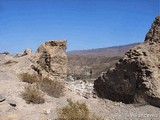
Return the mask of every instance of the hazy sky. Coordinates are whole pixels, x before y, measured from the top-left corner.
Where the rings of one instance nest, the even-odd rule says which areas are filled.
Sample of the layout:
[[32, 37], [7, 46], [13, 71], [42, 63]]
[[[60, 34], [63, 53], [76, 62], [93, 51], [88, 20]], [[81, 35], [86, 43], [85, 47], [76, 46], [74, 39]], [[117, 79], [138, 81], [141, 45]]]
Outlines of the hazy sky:
[[119, 45], [143, 41], [146, 33], [149, 29], [155, 17], [160, 14], [160, 0], [0, 0], [0, 52], [8, 51], [12, 53], [16, 53], [21, 52], [26, 48], [30, 48], [35, 51], [39, 45], [48, 40], [66, 39], [68, 43], [68, 51], [73, 50], [97, 48]]

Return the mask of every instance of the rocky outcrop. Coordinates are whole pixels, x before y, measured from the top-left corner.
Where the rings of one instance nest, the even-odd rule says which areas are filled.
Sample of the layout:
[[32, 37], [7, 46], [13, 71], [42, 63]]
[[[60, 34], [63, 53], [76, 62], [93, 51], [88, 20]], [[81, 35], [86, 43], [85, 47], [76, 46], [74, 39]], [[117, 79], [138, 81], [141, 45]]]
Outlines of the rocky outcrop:
[[66, 79], [67, 73], [67, 62], [68, 64], [67, 56], [65, 50], [66, 52], [66, 41], [61, 40], [58, 40], [54, 41], [50, 41], [46, 42], [39, 47], [35, 56], [34, 61], [34, 65], [33, 63], [32, 67], [37, 73], [43, 77], [49, 77], [51, 79], [59, 79], [57, 80], [64, 79], [62, 80]]
[[160, 107], [160, 16], [157, 16], [150, 29], [146, 36], [144, 43], [141, 44], [131, 49], [125, 54], [124, 58], [119, 60], [120, 61], [116, 63], [116, 67], [111, 69], [106, 72], [102, 73], [94, 83], [94, 89], [98, 96], [103, 98], [107, 98], [116, 101], [121, 101], [127, 103], [137, 102], [142, 103], [147, 103]]
[[17, 52], [16, 57], [22, 57], [27, 55], [31, 55], [32, 54], [32, 50], [28, 48], [26, 49], [25, 49], [23, 53], [18, 53]]
[[32, 54], [32, 50], [28, 48], [26, 49], [25, 50], [23, 54], [24, 55], [28, 55]]

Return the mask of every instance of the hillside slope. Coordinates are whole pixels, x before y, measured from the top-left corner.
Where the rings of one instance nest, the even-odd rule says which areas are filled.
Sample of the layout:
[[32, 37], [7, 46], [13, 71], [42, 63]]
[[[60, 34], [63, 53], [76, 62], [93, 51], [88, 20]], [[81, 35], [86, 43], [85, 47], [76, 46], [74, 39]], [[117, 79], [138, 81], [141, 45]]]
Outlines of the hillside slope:
[[[131, 48], [139, 44], [140, 43], [135, 43], [133, 44], [126, 45], [120, 46], [118, 46], [106, 48], [102, 48], [89, 50], [85, 50], [73, 51], [67, 53], [68, 57], [69, 64], [68, 71], [68, 75], [72, 75], [74, 78], [75, 79], [83, 79], [90, 78], [94, 79], [95, 78], [102, 72], [107, 70], [112, 67], [114, 67], [114, 65], [118, 60], [124, 56], [125, 52], [126, 52]], [[90, 75], [89, 71], [92, 71], [91, 75]]]

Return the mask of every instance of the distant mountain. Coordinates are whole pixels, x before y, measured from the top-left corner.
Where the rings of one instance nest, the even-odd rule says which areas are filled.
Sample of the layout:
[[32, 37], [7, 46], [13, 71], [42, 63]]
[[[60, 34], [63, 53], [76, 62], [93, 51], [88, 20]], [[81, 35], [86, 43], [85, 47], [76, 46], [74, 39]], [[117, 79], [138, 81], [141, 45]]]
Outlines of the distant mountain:
[[76, 79], [86, 79], [86, 76], [85, 78], [87, 71], [93, 70], [92, 71], [92, 78], [96, 79], [99, 74], [100, 76], [100, 73], [108, 70], [109, 68], [114, 67], [116, 62], [118, 62], [119, 59], [123, 57], [126, 52], [131, 48], [141, 43], [134, 43], [132, 44], [131, 44], [119, 46], [104, 48], [93, 49], [87, 50], [81, 50], [71, 51], [67, 52], [68, 58], [68, 74], [73, 76]]
[[126, 52], [131, 48], [141, 43], [134, 43], [132, 44], [117, 46], [102, 48], [93, 49], [85, 50], [80, 50], [70, 51], [66, 53], [69, 55], [73, 55], [88, 56], [96, 56], [94, 57], [99, 56], [113, 57], [116, 56], [123, 56], [125, 53]]

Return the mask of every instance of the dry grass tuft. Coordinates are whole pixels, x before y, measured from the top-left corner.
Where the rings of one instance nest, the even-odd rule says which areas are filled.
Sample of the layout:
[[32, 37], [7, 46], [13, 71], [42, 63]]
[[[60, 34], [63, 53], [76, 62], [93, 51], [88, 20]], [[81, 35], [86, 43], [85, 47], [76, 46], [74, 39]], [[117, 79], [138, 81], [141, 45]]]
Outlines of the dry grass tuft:
[[48, 78], [44, 78], [44, 80], [43, 78], [40, 84], [40, 87], [42, 91], [46, 92], [48, 95], [58, 98], [64, 95], [65, 89], [65, 83], [61, 81], [56, 80], [52, 80]]
[[21, 74], [20, 75], [20, 79], [24, 82], [31, 83], [31, 84], [39, 81], [41, 79], [35, 74], [23, 73]]
[[102, 120], [101, 118], [94, 115], [95, 114], [89, 115], [89, 110], [86, 104], [84, 103], [74, 102], [70, 99], [68, 99], [68, 104], [69, 102], [68, 106], [62, 108], [58, 110], [58, 119], [61, 120]]
[[8, 60], [10, 61], [5, 62], [4, 64], [6, 65], [14, 63], [18, 63], [18, 61]]
[[29, 85], [25, 86], [24, 90], [21, 94], [23, 98], [24, 99], [25, 99], [28, 104], [30, 103], [41, 104], [45, 102], [43, 101], [45, 101], [43, 92], [40, 90], [37, 84], [27, 84]]

